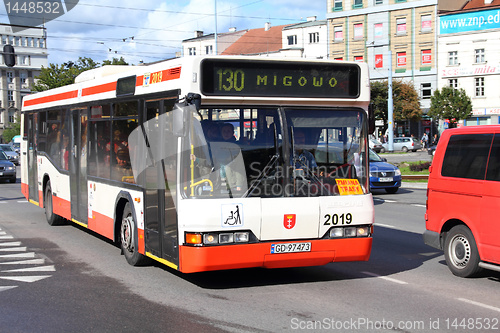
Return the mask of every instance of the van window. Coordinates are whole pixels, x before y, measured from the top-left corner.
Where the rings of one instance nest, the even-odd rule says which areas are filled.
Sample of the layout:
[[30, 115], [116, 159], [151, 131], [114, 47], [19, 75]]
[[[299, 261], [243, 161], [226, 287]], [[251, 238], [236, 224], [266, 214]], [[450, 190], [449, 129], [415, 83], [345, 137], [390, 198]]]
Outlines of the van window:
[[486, 179], [492, 181], [500, 181], [500, 134], [496, 134], [493, 143], [491, 150], [490, 157], [488, 164], [488, 169]]
[[493, 134], [468, 134], [466, 135], [457, 135], [451, 136], [444, 156], [442, 170], [441, 169], [442, 176], [473, 179], [485, 179], [486, 166], [491, 144], [493, 138]]

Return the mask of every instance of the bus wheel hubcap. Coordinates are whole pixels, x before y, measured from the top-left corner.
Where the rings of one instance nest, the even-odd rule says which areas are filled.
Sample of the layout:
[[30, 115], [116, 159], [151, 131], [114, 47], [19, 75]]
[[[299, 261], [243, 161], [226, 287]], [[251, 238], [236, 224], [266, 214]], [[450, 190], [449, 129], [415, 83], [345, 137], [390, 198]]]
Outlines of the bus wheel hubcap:
[[131, 219], [133, 219], [129, 216], [125, 218], [124, 218], [122, 223], [121, 232], [121, 237], [122, 243], [124, 248], [131, 252], [132, 252], [133, 248], [132, 243], [132, 224]]

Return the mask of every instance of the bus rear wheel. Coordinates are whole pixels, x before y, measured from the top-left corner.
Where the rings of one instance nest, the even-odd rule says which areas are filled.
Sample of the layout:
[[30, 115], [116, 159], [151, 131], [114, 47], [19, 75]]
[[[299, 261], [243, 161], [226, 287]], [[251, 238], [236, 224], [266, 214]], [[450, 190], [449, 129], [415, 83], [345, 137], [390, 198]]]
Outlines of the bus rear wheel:
[[446, 262], [450, 270], [454, 275], [462, 277], [472, 277], [478, 274], [482, 269], [478, 266], [480, 259], [476, 244], [472, 233], [469, 228], [463, 225], [459, 225], [452, 228], [448, 233], [446, 237], [444, 250]]
[[46, 218], [49, 225], [54, 226], [64, 224], [64, 219], [60, 216], [56, 214], [53, 213], [53, 198], [52, 194], [50, 181], [48, 181], [46, 185], [44, 196], [44, 205]]
[[138, 252], [138, 244], [137, 229], [135, 220], [130, 207], [130, 203], [127, 202], [124, 208], [123, 213], [120, 230], [120, 237], [122, 253], [123, 253], [128, 263], [133, 266], [138, 266], [146, 264], [149, 261], [147, 257]]

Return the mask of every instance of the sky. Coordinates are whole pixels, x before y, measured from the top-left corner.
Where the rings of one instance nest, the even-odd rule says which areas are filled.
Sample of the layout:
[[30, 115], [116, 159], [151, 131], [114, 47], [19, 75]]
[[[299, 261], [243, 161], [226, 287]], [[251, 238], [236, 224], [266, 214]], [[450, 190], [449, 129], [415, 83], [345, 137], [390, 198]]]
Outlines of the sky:
[[[60, 64], [70, 61], [75, 61], [80, 57], [89, 57], [98, 62], [108, 59], [123, 57], [129, 64], [147, 63], [175, 57], [176, 52], [180, 52], [182, 40], [194, 37], [194, 31], [198, 30], [208, 34], [215, 32], [215, 6], [217, 10], [217, 33], [228, 32], [230, 27], [234, 27], [238, 30], [261, 28], [268, 22], [273, 26], [303, 22], [310, 16], [315, 16], [319, 19], [326, 19], [326, 0], [215, 0], [184, 0], [149, 0], [145, 1], [129, 0], [79, 0], [77, 5], [70, 11], [46, 23], [48, 54], [49, 63]], [[0, 23], [9, 24], [6, 6], [0, 5]], [[75, 0], [65, 0], [66, 4]]]

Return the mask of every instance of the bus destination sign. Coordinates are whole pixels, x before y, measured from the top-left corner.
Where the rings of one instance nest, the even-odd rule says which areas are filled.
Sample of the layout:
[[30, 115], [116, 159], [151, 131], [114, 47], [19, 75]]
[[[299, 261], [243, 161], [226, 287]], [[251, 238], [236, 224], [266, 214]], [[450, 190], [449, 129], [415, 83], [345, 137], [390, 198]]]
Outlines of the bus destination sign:
[[236, 96], [291, 97], [338, 98], [359, 98], [360, 86], [360, 67], [355, 64], [329, 63], [318, 62], [314, 63], [297, 63], [252, 60], [218, 59], [204, 59], [201, 66], [202, 80], [201, 92], [206, 95]]

